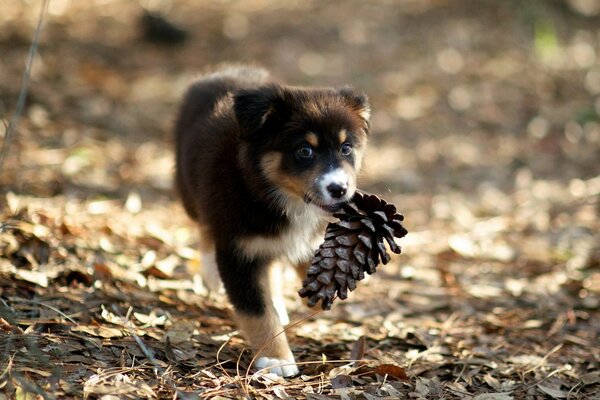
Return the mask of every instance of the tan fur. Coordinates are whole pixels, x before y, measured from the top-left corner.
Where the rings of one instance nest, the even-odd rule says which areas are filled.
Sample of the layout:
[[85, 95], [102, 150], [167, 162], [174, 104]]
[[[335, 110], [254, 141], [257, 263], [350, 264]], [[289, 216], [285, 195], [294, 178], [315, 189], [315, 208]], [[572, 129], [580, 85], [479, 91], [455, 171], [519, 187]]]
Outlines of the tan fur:
[[[237, 314], [237, 322], [258, 357], [264, 357], [275, 358], [283, 360], [294, 360], [293, 355], [289, 347], [285, 333], [281, 333], [283, 328], [279, 321], [278, 315], [273, 307], [269, 307], [264, 316], [257, 317], [247, 316]], [[265, 346], [260, 353], [258, 351]]]
[[231, 95], [227, 95], [217, 101], [214, 106], [214, 114], [217, 116], [222, 116], [226, 115], [231, 112], [231, 108], [233, 103], [233, 99]]
[[303, 197], [312, 176], [304, 176], [307, 174], [300, 176], [294, 176], [283, 174], [280, 168], [281, 166], [282, 154], [277, 152], [269, 152], [262, 157], [261, 162], [261, 167], [265, 175], [268, 179], [279, 187], [300, 198]]
[[303, 196], [306, 190], [307, 185], [306, 184], [306, 180], [301, 176], [297, 177], [280, 174], [278, 181], [274, 181], [281, 185], [281, 187], [285, 189], [299, 197]]
[[214, 244], [212, 238], [208, 229], [204, 226], [200, 225], [199, 227], [200, 235], [200, 251], [204, 253], [205, 252], [215, 251], [214, 250]]
[[355, 164], [354, 169], [357, 173], [361, 170], [366, 148], [367, 140], [367, 136], [365, 132], [360, 132], [355, 135], [356, 142], [354, 146]]
[[282, 333], [283, 327], [280, 322], [279, 317], [271, 301], [271, 289], [270, 274], [265, 274], [261, 280], [261, 284], [266, 307], [264, 315], [256, 317], [237, 313], [236, 317], [238, 325], [244, 333], [256, 355], [259, 357], [266, 357], [284, 360], [294, 360], [293, 355], [289, 347], [285, 333]]
[[296, 273], [300, 279], [305, 279], [307, 275], [307, 270], [310, 266], [310, 262], [301, 262], [303, 263], [298, 263], [294, 265], [294, 270], [295, 268]]
[[369, 121], [371, 113], [370, 107], [364, 107], [357, 110], [359, 114], [365, 121]]
[[278, 152], [269, 152], [262, 156], [261, 163], [261, 167], [266, 177], [274, 181], [279, 174], [279, 170], [281, 165], [282, 154]]
[[308, 133], [307, 133], [305, 138], [308, 143], [313, 147], [315, 148], [318, 147], [319, 142], [318, 137], [315, 133], [310, 132]]
[[340, 144], [344, 144], [342, 143], [346, 142], [348, 135], [347, 136], [347, 131], [344, 129], [343, 129], [338, 133], [338, 137]]

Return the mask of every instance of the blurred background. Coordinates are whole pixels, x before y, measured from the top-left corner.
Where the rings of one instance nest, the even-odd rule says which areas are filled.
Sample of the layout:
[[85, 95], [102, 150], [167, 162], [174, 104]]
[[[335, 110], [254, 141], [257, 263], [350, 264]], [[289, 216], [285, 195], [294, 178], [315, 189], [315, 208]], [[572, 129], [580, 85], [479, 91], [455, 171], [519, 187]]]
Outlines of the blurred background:
[[[194, 226], [185, 216], [172, 191], [173, 160], [171, 130], [178, 104], [187, 85], [203, 70], [227, 62], [261, 64], [282, 80], [293, 84], [325, 86], [349, 84], [369, 95], [373, 111], [370, 144], [360, 186], [395, 203], [405, 215], [409, 235], [400, 241], [404, 252], [356, 293], [350, 301], [315, 322], [335, 330], [334, 321], [372, 318], [379, 333], [420, 332], [420, 341], [447, 346], [461, 344], [461, 354], [482, 350], [543, 355], [560, 343], [555, 366], [567, 361], [582, 373], [597, 373], [600, 293], [600, 6], [598, 0], [457, 0], [289, 1], [255, 0], [173, 1], [51, 0], [48, 7], [39, 50], [33, 65], [26, 106], [5, 160], [1, 176], [5, 217], [26, 205], [32, 213], [27, 220], [57, 234], [35, 236], [47, 243], [50, 255], [41, 261], [31, 246], [21, 255], [18, 244], [3, 256], [19, 269], [43, 272], [54, 261], [95, 277], [94, 265], [108, 265], [111, 274], [147, 287], [155, 277], [153, 290], [175, 290], [163, 281], [184, 278], [176, 273], [184, 266], [197, 269]], [[0, 0], [0, 116], [8, 122], [14, 110], [27, 55], [43, 2]], [[514, 327], [515, 336], [481, 344], [480, 335], [442, 337], [430, 330], [451, 319], [454, 324], [477, 325], [487, 333], [505, 333], [505, 326]], [[573, 374], [556, 374], [549, 390], [568, 391], [577, 381]], [[7, 267], [9, 277], [37, 284], [36, 278]], [[298, 329], [298, 336], [308, 338], [321, 332], [309, 323]], [[72, 252], [65, 242], [81, 248]], [[382, 318], [392, 323], [381, 329]]]

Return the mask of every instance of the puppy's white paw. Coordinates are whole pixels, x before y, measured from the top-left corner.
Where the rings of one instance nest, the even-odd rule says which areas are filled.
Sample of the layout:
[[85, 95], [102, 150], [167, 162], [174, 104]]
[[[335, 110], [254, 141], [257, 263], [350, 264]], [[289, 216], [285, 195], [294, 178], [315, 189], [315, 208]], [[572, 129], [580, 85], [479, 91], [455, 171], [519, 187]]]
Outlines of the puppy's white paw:
[[256, 360], [255, 364], [255, 368], [259, 370], [263, 369], [268, 368], [265, 372], [275, 373], [277, 375], [283, 377], [291, 377], [299, 374], [299, 370], [296, 364], [293, 360], [288, 360], [266, 357], [261, 357]]

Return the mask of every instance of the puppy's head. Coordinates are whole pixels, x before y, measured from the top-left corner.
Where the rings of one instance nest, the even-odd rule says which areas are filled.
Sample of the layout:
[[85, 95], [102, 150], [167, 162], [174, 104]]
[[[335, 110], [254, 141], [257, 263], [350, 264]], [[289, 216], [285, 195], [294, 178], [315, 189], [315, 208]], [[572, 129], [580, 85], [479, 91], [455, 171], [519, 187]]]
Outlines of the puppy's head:
[[246, 156], [255, 167], [265, 182], [264, 192], [286, 207], [299, 201], [316, 206], [328, 212], [334, 212], [344, 203], [351, 199], [356, 189], [356, 178], [361, 166], [367, 140], [370, 110], [366, 96], [354, 93], [350, 88], [332, 89], [307, 89], [272, 85], [264, 87], [241, 91], [234, 97], [234, 110], [240, 126], [241, 137], [245, 145]]

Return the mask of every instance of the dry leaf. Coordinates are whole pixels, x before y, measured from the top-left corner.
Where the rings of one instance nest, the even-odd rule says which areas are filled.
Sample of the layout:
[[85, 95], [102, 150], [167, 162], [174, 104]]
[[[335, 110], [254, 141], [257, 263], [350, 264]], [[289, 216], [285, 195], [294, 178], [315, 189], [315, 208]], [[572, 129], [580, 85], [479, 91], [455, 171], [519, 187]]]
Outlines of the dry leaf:
[[365, 354], [366, 340], [365, 336], [364, 335], [359, 337], [354, 343], [352, 349], [350, 357], [351, 360], [361, 360], [363, 359]]
[[430, 390], [428, 386], [428, 380], [427, 380], [423, 378], [418, 378], [415, 383], [415, 389], [417, 393], [423, 396], [427, 396], [429, 394]]
[[176, 344], [189, 341], [194, 333], [195, 327], [192, 323], [186, 320], [178, 320], [173, 323], [173, 325], [167, 329], [166, 335], [172, 344]]
[[112, 324], [121, 326], [125, 326], [127, 322], [123, 317], [118, 316], [106, 309], [105, 305], [101, 305], [101, 318], [105, 321]]
[[167, 279], [171, 278], [171, 276], [167, 274], [160, 269], [155, 266], [151, 266], [151, 267], [145, 269], [144, 271], [144, 275], [147, 276], [151, 276], [155, 277], [159, 279]]
[[391, 364], [383, 364], [375, 367], [374, 372], [382, 376], [388, 376], [388, 378], [391, 378], [404, 381], [408, 381], [409, 379], [406, 373], [405, 369], [399, 366]]
[[47, 274], [43, 272], [26, 270], [24, 269], [17, 269], [15, 272], [15, 278], [19, 279], [33, 283], [42, 287], [48, 287], [49, 282]]
[[513, 400], [514, 398], [513, 396], [508, 393], [483, 393], [485, 394], [480, 394], [475, 396], [472, 400]]
[[278, 385], [271, 388], [271, 389], [277, 398], [282, 399], [290, 399], [290, 396], [286, 393], [285, 388], [283, 385]]
[[554, 388], [542, 383], [541, 383], [537, 385], [537, 386], [540, 390], [549, 395], [553, 398], [558, 399], [566, 398], [569, 396], [569, 392], [567, 391], [562, 390]]
[[118, 372], [117, 374], [93, 375], [85, 382], [84, 389], [85, 398], [91, 394], [104, 395], [102, 394], [123, 395], [134, 395], [139, 398], [156, 398], [156, 395], [150, 386], [144, 382], [133, 379], [126, 375]]
[[483, 376], [485, 382], [493, 389], [499, 391], [501, 390], [501, 385], [499, 381], [491, 375], [489, 374], [485, 374], [484, 377]]
[[93, 336], [105, 338], [112, 338], [121, 337], [125, 335], [120, 329], [108, 327], [100, 325], [101, 326], [76, 326], [71, 328], [71, 331], [76, 332], [81, 332], [86, 333]]
[[365, 392], [361, 394], [368, 400], [392, 400], [392, 399], [388, 397], [378, 396]]
[[165, 324], [168, 318], [166, 315], [158, 315], [153, 311], [149, 315], [136, 312], [133, 313], [134, 317], [145, 326], [160, 326]]
[[95, 263], [93, 266], [95, 274], [99, 280], [104, 281], [108, 281], [112, 279], [113, 275], [111, 270], [107, 265], [99, 263]]
[[580, 377], [581, 381], [586, 385], [592, 385], [590, 384], [600, 383], [600, 371], [594, 371], [581, 375]]
[[347, 375], [338, 375], [331, 379], [331, 384], [333, 389], [335, 389], [348, 388], [353, 386], [351, 377]]
[[39, 397], [38, 396], [35, 392], [31, 392], [27, 390], [28, 389], [21, 386], [17, 386], [16, 388], [15, 399], [18, 400], [35, 400]]

